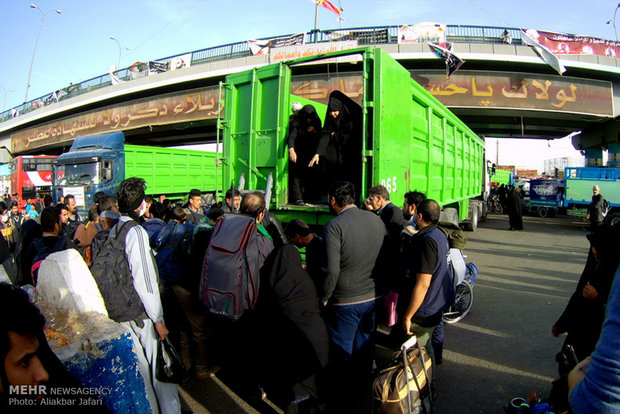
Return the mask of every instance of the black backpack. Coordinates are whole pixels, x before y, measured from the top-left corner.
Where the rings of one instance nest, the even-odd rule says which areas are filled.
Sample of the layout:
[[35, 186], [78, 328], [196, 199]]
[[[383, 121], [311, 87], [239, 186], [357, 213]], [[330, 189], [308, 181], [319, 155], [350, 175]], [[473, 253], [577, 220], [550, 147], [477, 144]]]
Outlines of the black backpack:
[[200, 286], [201, 297], [209, 313], [218, 316], [231, 320], [238, 320], [245, 310], [254, 308], [258, 299], [260, 266], [258, 248], [256, 222], [253, 218], [247, 216], [232, 214], [226, 214], [217, 223], [213, 232], [206, 254]]
[[110, 319], [121, 322], [146, 318], [142, 302], [133, 285], [133, 279], [125, 252], [126, 238], [128, 231], [139, 223], [132, 221], [120, 222], [111, 229], [107, 238], [97, 253], [93, 252], [91, 268], [90, 269], [102, 296]]

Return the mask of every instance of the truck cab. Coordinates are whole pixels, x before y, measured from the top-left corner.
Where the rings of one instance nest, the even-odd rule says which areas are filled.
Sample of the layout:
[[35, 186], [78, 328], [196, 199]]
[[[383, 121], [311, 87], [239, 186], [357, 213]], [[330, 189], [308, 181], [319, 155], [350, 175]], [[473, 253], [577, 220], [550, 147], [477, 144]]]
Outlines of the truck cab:
[[100, 191], [111, 194], [115, 193], [118, 186], [125, 176], [125, 168], [124, 135], [121, 131], [109, 134], [103, 134], [76, 138], [68, 152], [61, 155], [56, 159], [54, 164], [53, 179], [54, 197], [71, 194], [75, 196], [76, 203], [81, 214], [87, 211], [94, 203], [93, 198], [94, 194]]

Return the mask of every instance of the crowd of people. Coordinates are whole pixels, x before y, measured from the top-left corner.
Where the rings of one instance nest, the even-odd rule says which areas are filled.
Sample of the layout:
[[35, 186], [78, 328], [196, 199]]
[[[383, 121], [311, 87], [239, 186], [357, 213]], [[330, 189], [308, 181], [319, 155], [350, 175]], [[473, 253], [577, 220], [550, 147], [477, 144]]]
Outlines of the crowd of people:
[[[427, 350], [433, 368], [440, 363], [443, 345], [442, 313], [454, 302], [455, 295], [450, 260], [451, 235], [440, 220], [441, 206], [418, 191], [405, 193], [402, 209], [394, 204], [384, 186], [371, 187], [361, 209], [356, 206], [356, 187], [348, 181], [334, 181], [329, 188], [327, 202], [334, 216], [318, 235], [306, 222], [297, 218], [283, 226], [266, 208], [263, 193], [228, 190], [222, 203], [207, 206], [200, 190], [191, 190], [185, 203], [160, 202], [145, 195], [145, 182], [138, 177], [124, 180], [115, 195], [98, 193], [86, 219], [80, 217], [73, 195], [56, 201], [46, 198], [39, 215], [26, 217], [11, 200], [11, 210], [1, 201], [3, 223], [14, 230], [0, 239], [1, 266], [13, 286], [36, 286], [41, 263], [52, 253], [75, 248], [90, 267], [96, 281], [101, 275], [102, 255], [107, 240], [120, 240], [126, 261], [127, 277], [137, 308], [106, 304], [110, 317], [123, 325], [132, 336], [148, 399], [154, 412], [175, 413], [182, 411], [177, 385], [159, 381], [154, 373], [158, 341], [171, 337], [195, 382], [218, 374], [247, 400], [267, 396], [287, 412], [372, 412], [371, 386], [378, 370], [374, 343], [380, 337], [383, 345], [395, 349], [413, 334]], [[603, 226], [588, 236], [593, 248], [574, 296], [553, 329], [554, 336], [567, 331], [566, 345], [572, 345], [580, 360], [593, 354], [591, 370], [580, 365], [568, 376], [564, 385], [575, 394], [595, 393], [599, 383], [588, 379], [588, 372], [600, 379], [613, 363], [616, 348], [596, 343], [598, 337], [609, 339], [616, 319], [604, 310], [614, 304], [612, 282], [618, 266], [617, 229]], [[260, 273], [257, 297], [233, 319], [211, 312], [207, 298], [216, 267], [212, 236], [238, 215], [253, 223], [255, 242], [248, 245], [247, 257], [254, 256]], [[49, 350], [42, 329], [41, 314], [21, 297], [22, 291], [2, 283], [0, 303], [21, 303], [24, 315], [32, 314], [33, 329], [17, 328], [7, 320], [2, 322], [2, 358], [13, 358], [15, 349], [29, 349], [25, 373], [19, 377], [5, 363], [0, 376], [0, 394], [5, 403], [9, 386], [75, 382]], [[431, 398], [437, 397], [434, 371], [429, 389]], [[392, 313], [386, 297], [396, 297], [398, 301]], [[377, 326], [390, 327], [388, 335], [377, 335]], [[107, 302], [106, 287], [99, 284], [103, 299]], [[571, 404], [585, 405], [571, 394]], [[15, 266], [11, 269], [5, 262], [13, 257]], [[298, 249], [305, 249], [305, 265]], [[616, 389], [613, 383], [606, 390]]]
[[[431, 335], [454, 298], [451, 272], [448, 266], [448, 240], [437, 228], [440, 210], [438, 203], [416, 192], [406, 194], [404, 211], [390, 202], [387, 190], [381, 186], [371, 188], [363, 210], [355, 206], [356, 192], [352, 183], [338, 180], [329, 187], [328, 203], [335, 216], [326, 226], [322, 235], [315, 234], [302, 219], [293, 220], [283, 228], [279, 220], [266, 210], [264, 196], [259, 191], [243, 194], [229, 189], [222, 205], [205, 206], [200, 190], [191, 190], [185, 205], [157, 201], [146, 195], [144, 180], [132, 177], [121, 184], [116, 195], [98, 193], [86, 219], [79, 216], [74, 196], [67, 195], [56, 203], [47, 197], [37, 218], [25, 217], [17, 210], [8, 214], [16, 237], [0, 240], [5, 257], [14, 257], [15, 269], [4, 269], [13, 286], [36, 286], [42, 262], [51, 254], [68, 249], [77, 249], [97, 280], [102, 246], [108, 240], [121, 238], [132, 284], [140, 304], [137, 309], [114, 309], [106, 302], [110, 316], [125, 326], [139, 346], [138, 359], [151, 405], [164, 412], [180, 412], [180, 404], [176, 385], [158, 381], [153, 373], [157, 340], [171, 337], [179, 350], [184, 363], [198, 381], [218, 373], [234, 380], [248, 399], [267, 391], [271, 399], [292, 412], [311, 408], [336, 412], [369, 412], [372, 406], [370, 386], [377, 369], [373, 354], [376, 325], [388, 323], [384, 297], [390, 290], [402, 295], [397, 310], [399, 319], [389, 343], [399, 344], [414, 333], [431, 350]], [[231, 215], [245, 215], [255, 222], [260, 272], [259, 299], [233, 322], [209, 313], [202, 296], [210, 263], [209, 240], [218, 224]], [[39, 373], [28, 380], [33, 384], [46, 383], [51, 375]], [[305, 266], [297, 247], [306, 247]], [[3, 390], [12, 383], [3, 376]], [[251, 349], [247, 349], [247, 338], [253, 338]], [[105, 302], [105, 286], [99, 285]]]

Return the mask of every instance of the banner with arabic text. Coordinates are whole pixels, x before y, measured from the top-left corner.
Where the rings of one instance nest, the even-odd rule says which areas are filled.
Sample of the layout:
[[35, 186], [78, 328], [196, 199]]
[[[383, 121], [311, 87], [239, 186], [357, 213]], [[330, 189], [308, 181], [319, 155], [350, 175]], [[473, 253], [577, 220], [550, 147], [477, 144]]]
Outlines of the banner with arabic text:
[[363, 74], [360, 72], [345, 72], [347, 73], [327, 74], [297, 75], [292, 77], [290, 94], [318, 102], [327, 105], [329, 100], [329, 96], [333, 91], [338, 90], [350, 98], [357, 103], [361, 105], [363, 100], [364, 82]]
[[613, 117], [613, 90], [611, 82], [606, 81], [548, 75], [510, 72], [457, 71], [447, 80], [443, 71], [421, 70], [411, 71], [413, 79], [448, 107], [480, 107], [541, 110], [559, 112], [566, 112]]
[[209, 87], [177, 92], [115, 104], [74, 116], [69, 116], [57, 121], [43, 124], [36, 127], [16, 132], [11, 135], [11, 152], [15, 154], [41, 147], [70, 142], [77, 136], [84, 136], [117, 131], [123, 131], [151, 125], [160, 125], [199, 120], [217, 118], [221, 112], [223, 105], [218, 96], [219, 90], [218, 85]]
[[[312, 56], [334, 52], [356, 48], [359, 43], [355, 40], [349, 40], [351, 41], [331, 42], [312, 44], [300, 45], [285, 47], [270, 50], [270, 63], [275, 63], [280, 61], [289, 60], [305, 57]], [[347, 57], [341, 58], [331, 59], [331, 61], [348, 61]], [[320, 62], [325, 64], [325, 61]]]
[[253, 55], [266, 55], [269, 51], [270, 48], [277, 48], [289, 46], [296, 45], [304, 44], [305, 33], [300, 33], [294, 35], [275, 38], [271, 39], [257, 40], [249, 40], [248, 45]]
[[557, 55], [566, 54], [574, 54], [606, 56], [616, 58], [620, 58], [620, 42], [592, 37], [580, 36], [572, 35], [568, 34], [539, 31], [531, 29], [522, 29], [523, 34], [528, 33], [529, 36], [534, 38], [537, 42], [545, 46]]

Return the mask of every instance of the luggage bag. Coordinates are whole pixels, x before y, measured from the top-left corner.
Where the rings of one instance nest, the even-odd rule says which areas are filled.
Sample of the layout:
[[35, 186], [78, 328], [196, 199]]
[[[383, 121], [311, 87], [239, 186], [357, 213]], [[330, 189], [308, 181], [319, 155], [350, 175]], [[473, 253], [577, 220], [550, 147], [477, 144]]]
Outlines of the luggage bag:
[[373, 385], [374, 412], [378, 414], [400, 414], [421, 413], [428, 414], [432, 413], [430, 388], [431, 374], [431, 361], [425, 349], [421, 346], [416, 337], [413, 336], [401, 345], [401, 350], [394, 359], [394, 364], [380, 372]]

